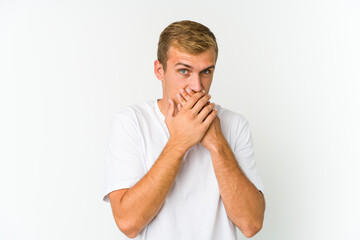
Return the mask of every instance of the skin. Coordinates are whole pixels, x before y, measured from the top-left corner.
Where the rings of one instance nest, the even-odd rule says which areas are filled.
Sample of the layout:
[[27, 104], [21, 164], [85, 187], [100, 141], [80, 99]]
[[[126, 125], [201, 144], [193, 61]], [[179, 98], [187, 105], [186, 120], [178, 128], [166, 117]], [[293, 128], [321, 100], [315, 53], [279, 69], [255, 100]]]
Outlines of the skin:
[[113, 191], [109, 195], [114, 218], [120, 230], [129, 237], [136, 237], [143, 228], [156, 216], [164, 202], [174, 182], [181, 165], [183, 157], [188, 149], [199, 142], [210, 151], [215, 173], [219, 184], [220, 192], [224, 205], [229, 217], [240, 230], [249, 238], [261, 229], [264, 214], [265, 204], [263, 196], [246, 177], [241, 170], [221, 130], [219, 119], [216, 115], [217, 111], [213, 109], [215, 104], [209, 102], [210, 97], [209, 92], [212, 81], [216, 60], [215, 50], [211, 48], [202, 54], [192, 55], [177, 49], [171, 46], [168, 52], [167, 71], [157, 59], [154, 63], [155, 76], [162, 82], [163, 92], [163, 98], [157, 101], [163, 115], [170, 134], [169, 140], [161, 154], [147, 174], [131, 188]]
[[[215, 174], [218, 182], [221, 197], [228, 215], [232, 221], [242, 232], [247, 238], [254, 236], [262, 227], [264, 217], [265, 205], [265, 200], [263, 195], [249, 180], [240, 168], [230, 147], [221, 130], [220, 120], [217, 116], [210, 126], [201, 143], [205, 147], [210, 151]], [[179, 108], [182, 112], [182, 106], [186, 104], [194, 94], [194, 91], [184, 92], [182, 91], [179, 98], [180, 104]]]
[[[155, 76], [162, 82], [163, 94], [163, 98], [158, 101], [159, 108], [164, 115], [168, 106], [168, 99], [173, 100], [175, 105], [178, 107], [179, 101], [177, 97], [181, 89], [185, 89], [187, 87], [195, 92], [199, 92], [205, 89], [205, 94], [209, 94], [210, 87], [212, 82], [216, 61], [216, 54], [214, 49], [212, 48], [205, 52], [197, 55], [192, 55], [179, 50], [171, 45], [168, 52], [167, 68], [165, 72], [162, 65], [157, 59], [154, 64]], [[185, 66], [179, 63], [183, 63], [192, 67], [190, 68]], [[174, 115], [176, 115], [178, 111], [176, 107]]]

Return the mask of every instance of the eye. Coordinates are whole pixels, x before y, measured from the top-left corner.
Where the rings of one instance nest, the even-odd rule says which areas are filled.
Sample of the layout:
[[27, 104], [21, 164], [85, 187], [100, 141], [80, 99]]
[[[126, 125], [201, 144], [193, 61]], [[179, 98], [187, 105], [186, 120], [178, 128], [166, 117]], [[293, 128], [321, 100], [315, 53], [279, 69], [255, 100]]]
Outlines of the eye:
[[202, 73], [207, 75], [211, 73], [211, 70], [207, 69], [208, 70], [204, 70]]
[[[186, 69], [180, 69], [179, 72], [183, 74], [186, 74], [188, 70]], [[184, 71], [185, 71], [185, 72], [184, 73]]]

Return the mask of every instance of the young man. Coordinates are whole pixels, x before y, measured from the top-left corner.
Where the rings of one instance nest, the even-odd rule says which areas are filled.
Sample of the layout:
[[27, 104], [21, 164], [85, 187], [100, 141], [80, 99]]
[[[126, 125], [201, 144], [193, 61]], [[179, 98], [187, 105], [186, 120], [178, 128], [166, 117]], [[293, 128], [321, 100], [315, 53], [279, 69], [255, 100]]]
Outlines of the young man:
[[248, 122], [241, 115], [209, 102], [209, 92], [217, 59], [218, 49], [215, 36], [207, 27], [192, 21], [183, 21], [170, 24], [160, 35], [158, 47], [158, 58], [154, 64], [155, 75], [162, 82], [163, 98], [123, 108], [117, 113], [112, 122], [108, 146], [104, 200], [110, 201], [114, 218], [119, 229], [130, 238], [153, 240], [198, 239], [236, 239], [235, 225], [239, 228], [246, 237], [254, 236], [262, 227], [265, 207], [262, 182], [255, 165], [252, 141]]

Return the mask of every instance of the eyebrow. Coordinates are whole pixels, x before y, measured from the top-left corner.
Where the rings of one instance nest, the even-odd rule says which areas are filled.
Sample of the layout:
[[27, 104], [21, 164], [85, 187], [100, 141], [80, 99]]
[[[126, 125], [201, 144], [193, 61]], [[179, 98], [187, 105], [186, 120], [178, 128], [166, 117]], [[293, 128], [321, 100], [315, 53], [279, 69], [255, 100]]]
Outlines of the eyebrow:
[[[188, 68], [193, 69], [191, 66], [181, 62], [179, 62], [175, 64], [175, 67], [179, 65], [182, 65]], [[215, 65], [212, 65], [208, 67], [202, 70], [202, 71], [207, 70], [211, 68], [215, 68]]]

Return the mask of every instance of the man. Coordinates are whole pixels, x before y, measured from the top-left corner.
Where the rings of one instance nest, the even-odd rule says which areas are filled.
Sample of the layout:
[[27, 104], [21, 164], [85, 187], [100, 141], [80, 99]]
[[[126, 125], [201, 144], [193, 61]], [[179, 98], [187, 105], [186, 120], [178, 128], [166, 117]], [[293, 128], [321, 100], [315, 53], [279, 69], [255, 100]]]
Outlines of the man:
[[253, 236], [262, 228], [265, 206], [262, 183], [256, 168], [249, 125], [241, 115], [209, 102], [209, 92], [217, 58], [218, 48], [214, 34], [207, 27], [192, 21], [182, 21], [170, 24], [160, 35], [158, 47], [158, 58], [154, 64], [155, 75], [162, 83], [164, 98], [126, 107], [118, 112], [112, 122], [109, 140], [104, 195], [104, 201], [110, 201], [114, 218], [119, 229], [129, 238], [157, 240], [190, 239], [236, 239], [236, 225], [247, 238]]

